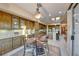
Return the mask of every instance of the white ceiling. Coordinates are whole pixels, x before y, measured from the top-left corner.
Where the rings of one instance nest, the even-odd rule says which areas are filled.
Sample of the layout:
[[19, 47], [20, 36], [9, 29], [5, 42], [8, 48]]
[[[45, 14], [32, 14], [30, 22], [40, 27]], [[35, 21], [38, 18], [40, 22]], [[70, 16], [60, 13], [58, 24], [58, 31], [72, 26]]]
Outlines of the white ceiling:
[[[42, 3], [42, 8], [41, 6], [40, 11], [42, 15], [42, 18], [41, 16], [40, 21], [45, 22], [43, 23], [50, 24], [54, 22], [50, 19], [53, 17], [56, 17], [61, 16], [65, 14], [70, 4], [68, 3]], [[36, 12], [37, 4], [35, 3], [16, 3], [16, 5], [17, 5], [28, 12], [32, 15], [33, 15], [33, 17]], [[60, 14], [59, 11], [63, 12]], [[51, 16], [48, 15], [51, 14]]]

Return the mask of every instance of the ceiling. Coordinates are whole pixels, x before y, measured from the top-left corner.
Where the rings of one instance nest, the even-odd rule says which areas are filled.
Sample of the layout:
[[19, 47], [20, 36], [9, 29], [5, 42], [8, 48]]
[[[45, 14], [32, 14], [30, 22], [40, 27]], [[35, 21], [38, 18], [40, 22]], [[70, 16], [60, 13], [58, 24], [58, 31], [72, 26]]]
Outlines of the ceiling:
[[[68, 3], [42, 3], [42, 7], [40, 8], [40, 12], [42, 15], [43, 16], [39, 19], [40, 21], [45, 23], [46, 24], [51, 24], [55, 22], [51, 20], [51, 18], [56, 17], [63, 16], [66, 12], [70, 4]], [[36, 12], [37, 4], [35, 3], [16, 3], [16, 5], [17, 5], [28, 12], [32, 15], [34, 16]]]

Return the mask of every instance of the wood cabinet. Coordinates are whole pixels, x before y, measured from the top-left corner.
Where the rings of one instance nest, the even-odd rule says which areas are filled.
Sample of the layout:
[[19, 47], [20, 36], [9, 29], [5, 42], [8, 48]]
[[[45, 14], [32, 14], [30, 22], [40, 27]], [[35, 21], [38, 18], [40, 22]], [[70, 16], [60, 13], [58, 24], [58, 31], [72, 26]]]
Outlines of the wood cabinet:
[[22, 30], [25, 26], [26, 28], [25, 20], [21, 18], [20, 19], [20, 27]]
[[42, 24], [39, 24], [39, 29], [46, 29], [46, 26]]
[[39, 23], [35, 22], [35, 25], [34, 26], [36, 31], [39, 30]]
[[11, 14], [4, 12], [0, 11], [0, 29], [3, 29], [1, 30], [6, 29], [12, 29], [13, 30], [22, 29], [22, 26], [26, 26], [26, 29], [31, 29], [29, 30], [37, 29], [35, 30], [44, 29], [46, 27], [44, 25], [40, 25], [40, 29], [39, 27], [39, 23], [38, 23], [34, 21], [29, 20], [22, 18], [21, 18], [17, 16], [15, 16]]
[[0, 29], [11, 29], [11, 18], [12, 16], [11, 15], [0, 11]]
[[27, 20], [25, 21], [26, 29], [29, 29], [29, 21]]
[[13, 16], [12, 19], [12, 29], [20, 29], [20, 21], [19, 17]]
[[34, 29], [34, 22], [33, 21], [29, 21], [29, 25], [30, 29]]

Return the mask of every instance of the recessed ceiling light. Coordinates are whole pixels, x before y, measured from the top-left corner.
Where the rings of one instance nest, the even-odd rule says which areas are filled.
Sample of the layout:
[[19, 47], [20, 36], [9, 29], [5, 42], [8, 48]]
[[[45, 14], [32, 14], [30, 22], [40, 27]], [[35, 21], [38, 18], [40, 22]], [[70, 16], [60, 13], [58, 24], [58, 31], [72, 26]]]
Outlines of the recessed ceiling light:
[[55, 18], [50, 19], [53, 21], [55, 21]]
[[63, 12], [59, 11], [59, 15], [60, 14]]
[[48, 15], [51, 16], [51, 14]]
[[56, 20], [60, 20], [60, 17], [56, 17]]

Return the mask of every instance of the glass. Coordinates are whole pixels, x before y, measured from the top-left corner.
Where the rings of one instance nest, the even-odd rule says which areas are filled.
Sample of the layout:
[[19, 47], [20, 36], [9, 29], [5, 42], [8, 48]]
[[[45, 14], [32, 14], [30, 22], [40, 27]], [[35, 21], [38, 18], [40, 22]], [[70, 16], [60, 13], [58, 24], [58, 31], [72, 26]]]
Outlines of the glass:
[[17, 17], [13, 17], [12, 20], [13, 24], [12, 22], [12, 28], [15, 29], [19, 29], [19, 19]]

